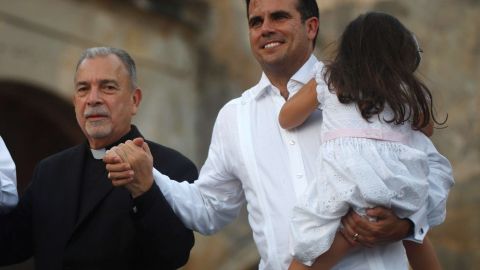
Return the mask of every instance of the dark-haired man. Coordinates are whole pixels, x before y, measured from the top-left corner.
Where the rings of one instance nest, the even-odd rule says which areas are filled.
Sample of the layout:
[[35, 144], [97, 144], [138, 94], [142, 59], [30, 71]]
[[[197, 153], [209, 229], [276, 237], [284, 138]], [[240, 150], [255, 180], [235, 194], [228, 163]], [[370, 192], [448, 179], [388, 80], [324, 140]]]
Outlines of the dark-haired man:
[[[317, 111], [299, 128], [292, 130], [283, 130], [278, 123], [278, 113], [286, 100], [313, 77], [314, 65], [319, 62], [312, 54], [319, 24], [318, 8], [315, 0], [246, 0], [251, 50], [263, 70], [263, 74], [258, 84], [244, 92], [242, 96], [227, 103], [220, 111], [214, 127], [209, 153], [198, 180], [193, 184], [178, 184], [154, 171], [155, 180], [174, 210], [188, 227], [205, 234], [215, 233], [236, 218], [242, 206], [247, 205], [249, 221], [261, 259], [259, 269], [269, 269], [274, 270], [287, 269], [292, 258], [289, 252], [289, 223], [293, 206], [304, 192], [308, 181], [313, 181], [317, 149], [321, 141], [320, 134], [321, 112]], [[368, 213], [378, 218], [378, 222], [371, 224], [352, 213], [345, 220], [345, 233], [348, 238], [353, 237], [362, 244], [370, 245], [402, 239], [414, 232], [413, 236], [420, 240], [428, 228], [425, 211], [412, 219], [414, 226], [407, 220], [399, 220], [389, 209], [375, 208]], [[133, 171], [142, 170], [137, 165], [142, 163], [132, 158], [133, 154], [140, 151], [141, 139], [121, 146], [114, 151], [121, 157], [107, 156], [112, 181], [124, 181], [129, 178], [125, 170], [131, 166], [121, 162], [120, 158], [133, 164]], [[425, 151], [432, 154], [431, 161], [440, 164], [431, 174], [429, 181], [439, 183], [432, 198], [434, 207], [445, 207], [444, 201], [448, 189], [440, 184], [452, 182], [450, 171], [443, 171], [441, 164], [448, 161], [434, 150], [429, 142]]]

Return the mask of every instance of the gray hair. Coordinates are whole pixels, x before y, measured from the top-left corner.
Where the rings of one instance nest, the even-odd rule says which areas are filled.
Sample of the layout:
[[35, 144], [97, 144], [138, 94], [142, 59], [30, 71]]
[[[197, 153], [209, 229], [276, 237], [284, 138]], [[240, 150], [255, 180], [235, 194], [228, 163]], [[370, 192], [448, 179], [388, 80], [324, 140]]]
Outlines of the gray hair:
[[110, 47], [93, 47], [85, 50], [80, 57], [77, 63], [76, 67], [75, 72], [77, 72], [80, 65], [85, 59], [91, 59], [93, 58], [111, 55], [115, 55], [119, 58], [126, 68], [129, 75], [132, 88], [133, 89], [137, 87], [137, 77], [136, 66], [134, 61], [130, 55], [125, 51], [121, 49]]

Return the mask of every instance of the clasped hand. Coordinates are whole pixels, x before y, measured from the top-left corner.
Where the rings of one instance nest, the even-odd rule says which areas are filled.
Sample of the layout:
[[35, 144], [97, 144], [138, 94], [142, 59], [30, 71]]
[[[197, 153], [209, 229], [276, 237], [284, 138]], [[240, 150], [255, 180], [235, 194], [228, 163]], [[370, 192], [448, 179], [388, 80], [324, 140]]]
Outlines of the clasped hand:
[[133, 198], [135, 198], [141, 195], [150, 189], [154, 181], [152, 172], [153, 166], [153, 158], [147, 143], [141, 138], [135, 138], [137, 139], [127, 141], [116, 146], [108, 150], [103, 160], [106, 164], [106, 168], [108, 172], [108, 177], [111, 181], [113, 186], [124, 186], [129, 191]]

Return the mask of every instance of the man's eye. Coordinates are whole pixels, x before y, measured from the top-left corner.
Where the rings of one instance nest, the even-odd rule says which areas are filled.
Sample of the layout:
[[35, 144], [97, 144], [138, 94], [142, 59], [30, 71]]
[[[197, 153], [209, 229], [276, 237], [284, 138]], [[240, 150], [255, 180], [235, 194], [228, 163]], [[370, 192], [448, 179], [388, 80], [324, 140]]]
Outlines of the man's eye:
[[86, 87], [80, 87], [82, 88], [77, 88], [75, 94], [80, 97], [82, 97], [86, 96], [88, 92], [88, 88]]
[[257, 19], [252, 19], [253, 20], [250, 20], [249, 25], [252, 29], [253, 28], [260, 26], [261, 22], [261, 20]]
[[286, 19], [290, 17], [289, 14], [283, 13], [279, 13], [277, 14], [273, 14], [272, 17], [273, 20], [281, 20]]
[[107, 85], [103, 88], [110, 91], [116, 90], [117, 89], [116, 86], [112, 85]]

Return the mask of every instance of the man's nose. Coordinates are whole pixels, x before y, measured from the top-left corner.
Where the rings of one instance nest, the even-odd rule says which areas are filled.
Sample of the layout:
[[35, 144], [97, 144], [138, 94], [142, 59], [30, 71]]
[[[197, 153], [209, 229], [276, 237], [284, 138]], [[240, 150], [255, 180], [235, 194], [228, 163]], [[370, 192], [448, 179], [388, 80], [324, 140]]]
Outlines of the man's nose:
[[88, 105], [93, 105], [100, 104], [102, 100], [101, 101], [101, 96], [100, 89], [97, 87], [92, 87], [87, 97], [87, 101]]
[[275, 32], [274, 23], [269, 19], [265, 19], [262, 24], [261, 28], [261, 32], [262, 36], [267, 37], [271, 35], [271, 34]]

